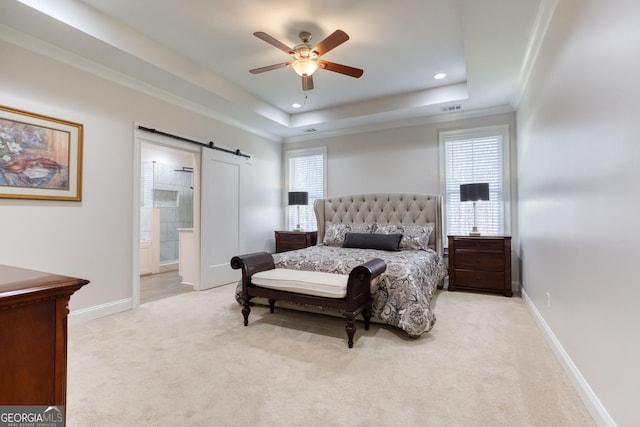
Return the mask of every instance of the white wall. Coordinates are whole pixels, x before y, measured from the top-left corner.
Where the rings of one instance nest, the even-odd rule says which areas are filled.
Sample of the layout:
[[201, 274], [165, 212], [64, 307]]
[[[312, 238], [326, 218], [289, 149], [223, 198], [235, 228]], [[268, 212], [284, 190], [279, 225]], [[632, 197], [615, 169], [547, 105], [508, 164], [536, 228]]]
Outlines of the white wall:
[[84, 124], [83, 195], [81, 202], [64, 202], [0, 199], [0, 223], [2, 227], [2, 243], [0, 247], [0, 263], [86, 278], [92, 282], [72, 297], [70, 307], [72, 311], [117, 302], [126, 304], [132, 298], [133, 230], [133, 188], [140, 178], [133, 175], [133, 122], [200, 141], [212, 140], [218, 144], [240, 149], [252, 155], [253, 163], [248, 169], [249, 195], [250, 205], [246, 207], [246, 248], [250, 251], [269, 249], [273, 246], [273, 230], [281, 228], [281, 145], [137, 91], [0, 40], [0, 50], [3, 60], [0, 69], [0, 102], [7, 106]]
[[414, 192], [426, 194], [440, 194], [439, 159], [439, 132], [443, 131], [506, 124], [510, 126], [513, 141], [515, 145], [515, 114], [511, 113], [500, 114], [469, 119], [451, 120], [449, 115], [431, 119], [426, 123], [389, 129], [317, 139], [309, 142], [300, 142], [285, 144], [285, 150], [309, 147], [327, 146], [328, 196], [333, 196], [357, 193], [386, 192]]
[[[638, 225], [640, 169], [640, 83], [640, 2], [633, 0], [561, 0], [557, 9], [537, 60], [518, 114], [519, 220], [524, 289], [542, 318], [596, 397], [590, 409], [601, 422], [631, 427], [640, 425], [638, 401], [640, 394], [640, 334], [637, 330], [640, 320], [638, 275], [640, 230]], [[551, 294], [551, 307], [546, 304], [546, 292]]]

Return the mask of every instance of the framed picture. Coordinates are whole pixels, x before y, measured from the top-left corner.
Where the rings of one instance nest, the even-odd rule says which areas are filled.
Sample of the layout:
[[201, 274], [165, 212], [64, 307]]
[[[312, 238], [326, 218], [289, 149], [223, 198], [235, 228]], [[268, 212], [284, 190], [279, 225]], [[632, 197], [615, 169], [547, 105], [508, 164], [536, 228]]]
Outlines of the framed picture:
[[0, 105], [0, 198], [33, 199], [75, 201], [81, 201], [83, 125], [76, 123], [19, 110]]

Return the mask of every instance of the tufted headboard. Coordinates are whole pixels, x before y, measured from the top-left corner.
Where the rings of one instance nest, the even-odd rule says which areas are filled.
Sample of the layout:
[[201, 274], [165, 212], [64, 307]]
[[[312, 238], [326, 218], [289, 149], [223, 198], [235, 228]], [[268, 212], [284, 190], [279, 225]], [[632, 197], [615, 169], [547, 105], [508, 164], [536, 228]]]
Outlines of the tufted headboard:
[[315, 201], [314, 208], [317, 221], [318, 235], [317, 239], [319, 243], [324, 240], [326, 222], [337, 223], [355, 224], [368, 223], [416, 225], [433, 224], [434, 229], [429, 239], [429, 246], [441, 256], [443, 252], [442, 237], [441, 204], [441, 196], [406, 193], [371, 193], [332, 197]]

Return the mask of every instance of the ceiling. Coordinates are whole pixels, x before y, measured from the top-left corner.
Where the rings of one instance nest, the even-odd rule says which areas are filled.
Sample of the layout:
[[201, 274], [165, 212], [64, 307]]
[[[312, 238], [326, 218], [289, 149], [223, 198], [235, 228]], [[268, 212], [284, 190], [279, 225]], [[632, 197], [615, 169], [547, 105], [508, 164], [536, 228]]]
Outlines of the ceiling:
[[[0, 20], [4, 27], [56, 46], [135, 81], [143, 82], [146, 88], [196, 110], [277, 141], [292, 141], [345, 132], [352, 132], [445, 115], [451, 116], [513, 110], [517, 107], [522, 86], [544, 28], [545, 0], [371, 0], [364, 1], [346, 0], [186, 0], [176, 1], [138, 0], [65, 0], [53, 2], [34, 0], [4, 0]], [[313, 91], [303, 91], [300, 77], [289, 67], [251, 75], [248, 70], [290, 60], [287, 54], [252, 35], [261, 30], [290, 47], [300, 42], [298, 34], [305, 30], [312, 34], [311, 45], [317, 44], [337, 29], [345, 31], [351, 38], [324, 55], [325, 60], [364, 69], [364, 75], [358, 79], [325, 70], [315, 71]], [[432, 77], [440, 71], [448, 75], [438, 81]], [[291, 107], [296, 102], [303, 105], [299, 108]]]

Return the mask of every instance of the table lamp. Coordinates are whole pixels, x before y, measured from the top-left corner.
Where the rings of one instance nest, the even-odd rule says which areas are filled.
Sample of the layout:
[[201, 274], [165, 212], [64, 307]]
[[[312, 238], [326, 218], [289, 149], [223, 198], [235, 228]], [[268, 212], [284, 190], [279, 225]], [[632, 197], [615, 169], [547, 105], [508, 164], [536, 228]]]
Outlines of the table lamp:
[[297, 226], [293, 231], [299, 232], [303, 231], [300, 225], [300, 205], [308, 205], [308, 192], [303, 192], [297, 191], [295, 192], [288, 192], [288, 205], [291, 206], [295, 205], [297, 208]]
[[476, 202], [482, 200], [489, 200], [489, 183], [473, 183], [469, 184], [460, 184], [460, 202], [473, 201], [474, 223], [472, 230], [469, 234], [469, 236], [480, 236], [477, 227], [476, 206]]

